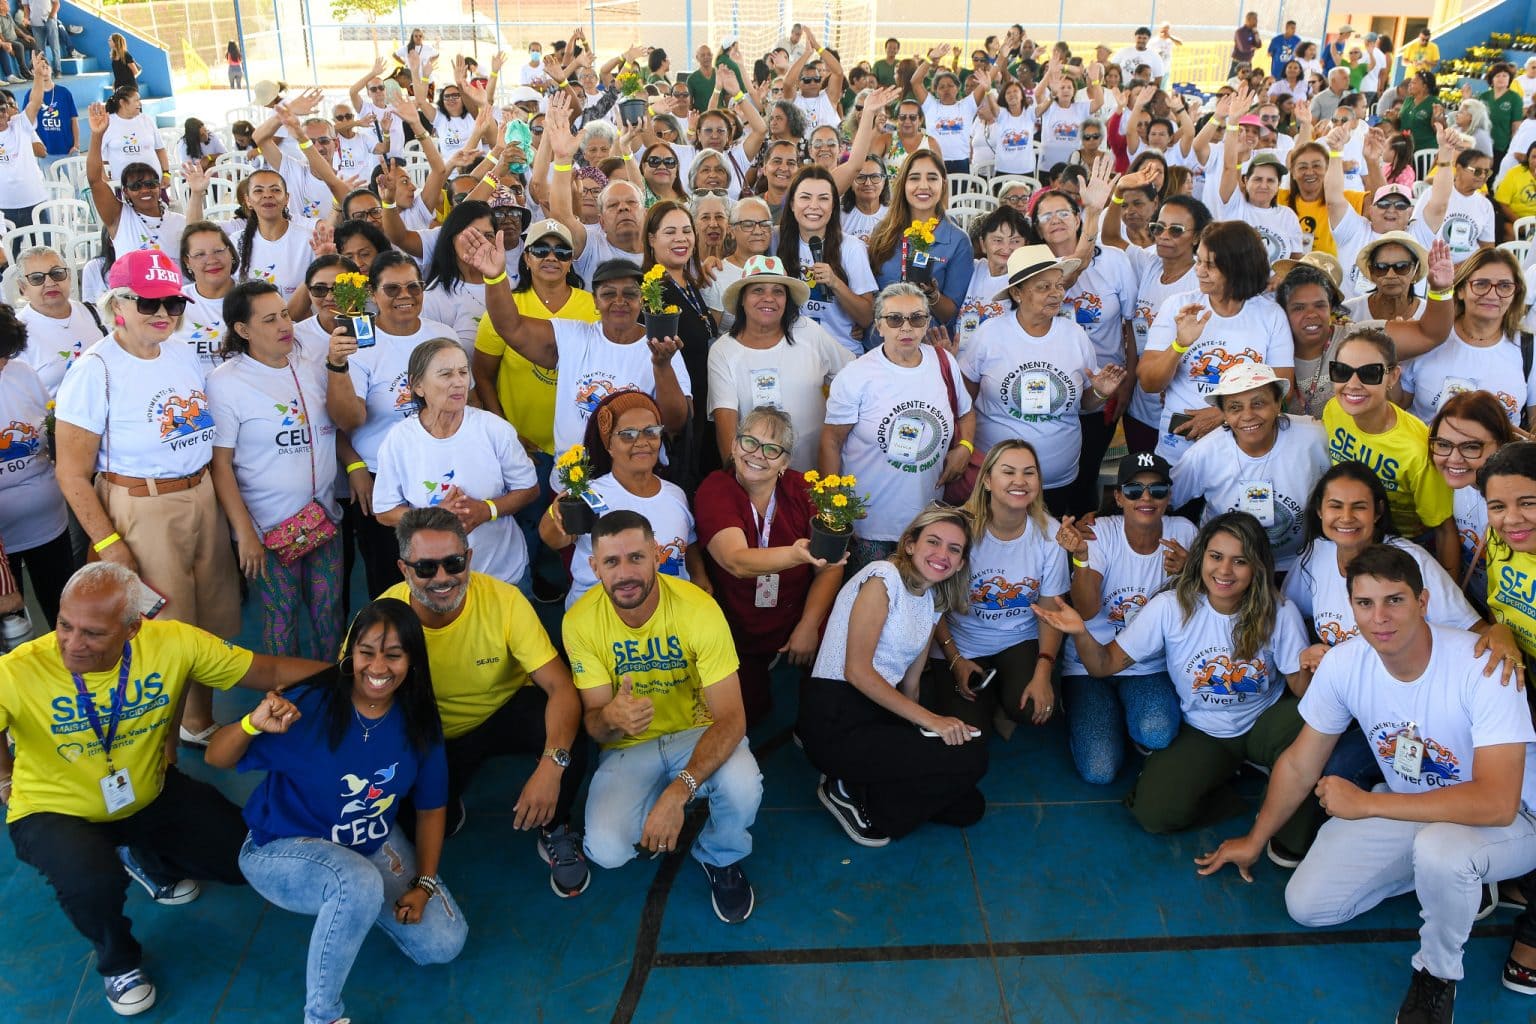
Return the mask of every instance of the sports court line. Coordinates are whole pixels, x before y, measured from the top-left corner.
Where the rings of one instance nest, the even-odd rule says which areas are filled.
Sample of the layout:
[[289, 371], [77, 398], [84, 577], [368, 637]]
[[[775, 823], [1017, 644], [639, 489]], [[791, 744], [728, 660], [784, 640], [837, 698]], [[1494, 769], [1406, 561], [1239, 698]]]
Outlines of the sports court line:
[[[700, 968], [961, 960], [990, 958], [1021, 958], [1273, 948], [1418, 941], [1417, 929], [1397, 928], [1223, 935], [1155, 936], [1140, 938], [973, 942], [969, 943], [696, 952], [658, 952], [654, 957], [654, 968]], [[1475, 927], [1470, 938], [1509, 938], [1513, 932], [1512, 924]]]

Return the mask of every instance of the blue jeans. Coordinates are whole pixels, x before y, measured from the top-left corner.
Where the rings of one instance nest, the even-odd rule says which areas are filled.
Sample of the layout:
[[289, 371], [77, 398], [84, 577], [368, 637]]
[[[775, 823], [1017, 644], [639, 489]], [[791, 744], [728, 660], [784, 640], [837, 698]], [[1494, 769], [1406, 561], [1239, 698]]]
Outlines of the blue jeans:
[[59, 20], [55, 17], [49, 17], [42, 24], [33, 26], [33, 36], [39, 51], [44, 53], [54, 74], [60, 74], [60, 61], [63, 56], [61, 41], [61, 28]]
[[467, 936], [467, 921], [445, 887], [429, 901], [419, 923], [402, 925], [394, 916], [394, 902], [408, 890], [416, 872], [414, 849], [395, 825], [386, 841], [370, 856], [319, 838], [279, 838], [258, 847], [248, 835], [239, 855], [240, 867], [254, 889], [269, 901], [286, 910], [317, 917], [310, 939], [306, 976], [305, 1024], [328, 1024], [343, 1016], [342, 989], [370, 928], [377, 926], [416, 964], [448, 963], [460, 953]]
[[[7, 77], [19, 75], [19, 66], [14, 55], [4, 50], [0, 50], [0, 77]], [[19, 45], [13, 44], [19, 52], [20, 49]]]
[[1144, 675], [1121, 675], [1104, 678], [1085, 676], [1062, 676], [1061, 683], [1069, 724], [1069, 744], [1075, 765], [1083, 780], [1101, 786], [1113, 782], [1123, 762], [1127, 734], [1136, 743], [1152, 751], [1166, 748], [1178, 734], [1181, 722], [1179, 702], [1170, 677], [1163, 672]]
[[[687, 765], [698, 742], [708, 727], [701, 726], [621, 749], [603, 750], [587, 796], [585, 843], [586, 857], [603, 868], [616, 869], [635, 857], [646, 819], [658, 797]], [[761, 773], [745, 736], [723, 765], [698, 787], [699, 797], [709, 802], [709, 816], [692, 853], [705, 865], [724, 868], [745, 858], [752, 852], [751, 828], [763, 793]]]

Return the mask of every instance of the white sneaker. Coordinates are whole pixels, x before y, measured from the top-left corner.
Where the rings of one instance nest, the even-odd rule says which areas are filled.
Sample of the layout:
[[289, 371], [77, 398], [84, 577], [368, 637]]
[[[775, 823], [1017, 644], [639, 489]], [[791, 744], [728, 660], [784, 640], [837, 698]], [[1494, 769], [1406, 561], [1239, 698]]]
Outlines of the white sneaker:
[[17, 612], [6, 615], [0, 619], [0, 634], [8, 646], [12, 646], [28, 638], [32, 632], [32, 625], [28, 611], [24, 608]]
[[106, 996], [110, 1006], [118, 1015], [129, 1016], [139, 1014], [153, 1007], [156, 997], [156, 988], [140, 968], [123, 974], [104, 978]]

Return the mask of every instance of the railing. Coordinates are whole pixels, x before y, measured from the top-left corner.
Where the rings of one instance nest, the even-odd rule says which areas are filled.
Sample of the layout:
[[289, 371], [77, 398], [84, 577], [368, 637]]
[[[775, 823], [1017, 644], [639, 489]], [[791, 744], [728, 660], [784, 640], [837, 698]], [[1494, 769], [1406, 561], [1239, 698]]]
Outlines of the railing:
[[133, 6], [114, 5], [109, 7], [97, 0], [71, 0], [75, 5], [85, 10], [116, 28], [135, 33], [151, 44], [166, 50], [171, 49], [162, 41], [156, 26], [146, 31], [143, 26], [121, 18], [114, 12], [131, 10]]

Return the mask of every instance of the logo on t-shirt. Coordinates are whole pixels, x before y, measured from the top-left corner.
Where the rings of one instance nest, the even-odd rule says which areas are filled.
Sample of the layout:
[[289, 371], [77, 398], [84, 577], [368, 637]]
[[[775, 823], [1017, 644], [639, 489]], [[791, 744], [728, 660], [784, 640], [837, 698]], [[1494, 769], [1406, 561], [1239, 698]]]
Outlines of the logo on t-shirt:
[[1113, 625], [1117, 633], [1131, 622], [1135, 616], [1148, 603], [1144, 593], [1133, 590], [1120, 590], [1110, 593], [1106, 602], [1108, 622]]
[[1200, 384], [1216, 385], [1224, 371], [1243, 362], [1263, 363], [1262, 356], [1254, 349], [1247, 347], [1236, 353], [1229, 353], [1222, 345], [1204, 351], [1196, 358], [1191, 360], [1188, 374], [1190, 379]]
[[1250, 695], [1262, 694], [1267, 688], [1268, 682], [1267, 668], [1263, 659], [1253, 660], [1236, 659], [1221, 648], [1210, 648], [1197, 655], [1186, 666], [1193, 678], [1192, 692], [1208, 703], [1219, 705], [1241, 703]]
[[631, 390], [631, 388], [617, 386], [612, 377], [599, 371], [595, 371], [578, 378], [574, 401], [583, 418], [588, 417], [607, 396], [622, 390]]
[[446, 496], [446, 491], [452, 486], [456, 471], [450, 470], [443, 477], [441, 481], [425, 480], [421, 482], [428, 497], [428, 507], [439, 505]]
[[668, 541], [658, 543], [660, 554], [659, 572], [676, 577], [681, 577], [685, 571], [685, 558], [687, 547], [687, 542], [678, 536]]
[[34, 425], [13, 419], [0, 433], [0, 463], [7, 463], [30, 459], [37, 454], [42, 445]]
[[341, 776], [342, 796], [348, 800], [340, 809], [341, 820], [332, 827], [331, 841], [341, 846], [357, 846], [386, 838], [390, 830], [390, 824], [382, 818], [397, 800], [397, 794], [388, 792], [385, 788], [396, 776], [398, 761], [365, 777], [348, 773]]
[[877, 444], [886, 455], [889, 465], [904, 472], [919, 473], [931, 468], [938, 461], [941, 442], [947, 442], [948, 427], [939, 410], [922, 401], [909, 401], [897, 405], [881, 421], [876, 432]]
[[1469, 253], [1478, 247], [1479, 226], [1472, 217], [1462, 213], [1449, 213], [1445, 217], [1439, 234], [1456, 253]]
[[1040, 422], [1056, 417], [1079, 396], [1076, 382], [1051, 361], [1037, 360], [1024, 363], [1005, 376], [999, 386], [1000, 399], [1012, 417], [1025, 422]]
[[[979, 618], [991, 621], [1015, 617], [1031, 607], [1038, 600], [1041, 583], [1039, 579], [1028, 577], [1015, 581], [1000, 573], [986, 575], [978, 573], [971, 579], [970, 602]], [[1002, 615], [987, 614], [998, 611], [1007, 613]]]
[[[126, 747], [131, 740], [165, 724], [164, 718], [145, 725], [135, 725], [136, 720], [158, 709], [168, 709], [169, 701], [161, 672], [153, 671], [133, 681], [125, 688], [119, 705], [115, 678], [96, 705], [98, 721], [104, 725], [116, 707], [120, 724], [113, 750], [121, 746]], [[92, 695], [81, 696], [73, 692], [51, 698], [50, 731], [57, 737], [73, 737], [80, 734], [74, 741], [60, 744], [55, 751], [71, 764], [87, 754], [94, 755], [101, 753], [102, 745], [92, 731], [86, 703], [97, 699]]]
[[1030, 133], [1019, 130], [1009, 130], [1002, 134], [1000, 140], [1004, 149], [1021, 149], [1029, 146], [1033, 142]]
[[939, 118], [934, 121], [935, 135], [943, 135], [947, 134], [958, 135], [962, 133], [964, 125], [964, 118], [958, 117], [949, 117]]
[[188, 323], [191, 328], [189, 339], [196, 354], [201, 361], [210, 362], [219, 354], [222, 344], [221, 340], [222, 332], [221, 325], [205, 324], [190, 319]]
[[[1431, 738], [1421, 738], [1424, 748], [1418, 781], [1427, 786], [1436, 786], [1461, 781], [1459, 758], [1450, 750]], [[1377, 724], [1369, 730], [1379, 760], [1387, 767], [1394, 770], [1397, 743], [1400, 738], [1414, 738], [1415, 726], [1411, 723], [1390, 722]]]
[[1082, 326], [1087, 327], [1099, 324], [1102, 320], [1103, 306], [1102, 299], [1096, 294], [1089, 292], [1081, 292], [1075, 295], [1068, 296], [1065, 301], [1072, 306], [1075, 312], [1075, 322]]
[[415, 411], [415, 404], [413, 395], [410, 389], [408, 372], [403, 371], [391, 381], [390, 389], [395, 393], [394, 411], [408, 415]]
[[1286, 257], [1289, 253], [1289, 245], [1279, 234], [1263, 225], [1254, 225], [1266, 249], [1271, 264], [1278, 260]]
[[121, 144], [121, 149], [123, 153], [137, 153], [141, 152], [141, 146], [135, 133], [129, 133], [123, 136]]
[[169, 444], [174, 448], [182, 447], [191, 439], [205, 431], [211, 431], [215, 423], [208, 407], [207, 395], [200, 389], [194, 389], [184, 395], [171, 388], [158, 392], [152, 401], [150, 407], [152, 421], [157, 422], [161, 441]]
[[1320, 641], [1330, 647], [1335, 646], [1354, 636], [1358, 635], [1358, 626], [1346, 626], [1341, 622], [1330, 619], [1315, 625], [1317, 630]]

